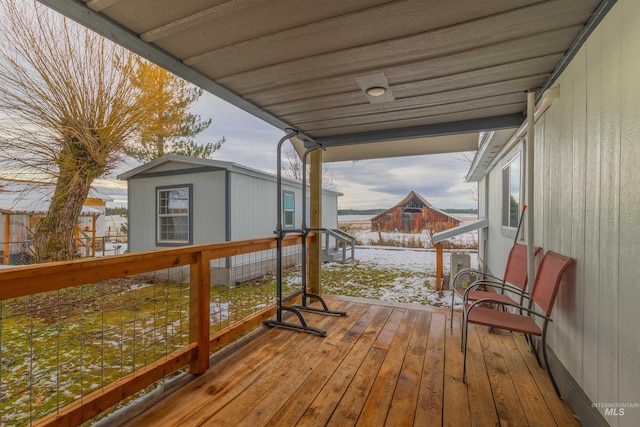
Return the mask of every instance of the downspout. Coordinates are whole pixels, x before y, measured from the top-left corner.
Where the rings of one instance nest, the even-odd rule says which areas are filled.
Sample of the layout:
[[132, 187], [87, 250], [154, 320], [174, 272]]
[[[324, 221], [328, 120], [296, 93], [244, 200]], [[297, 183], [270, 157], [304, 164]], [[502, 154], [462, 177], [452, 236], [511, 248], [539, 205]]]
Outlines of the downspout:
[[[232, 199], [231, 188], [231, 174], [230, 170], [226, 169], [225, 172], [225, 241], [229, 243], [232, 239], [232, 232], [231, 223], [232, 219], [231, 208]], [[229, 270], [232, 266], [231, 257], [226, 257], [225, 262], [225, 267]]]
[[[488, 248], [488, 242], [489, 238], [488, 233], [488, 228], [484, 228], [479, 231], [479, 236], [482, 236], [481, 243], [482, 241], [482, 256], [481, 260], [482, 264], [482, 272], [488, 272], [489, 253]], [[484, 178], [484, 218], [488, 220], [489, 216], [489, 176], [487, 173]]]
[[535, 97], [536, 93], [534, 89], [530, 89], [527, 94], [527, 123], [526, 156], [527, 161], [526, 170], [526, 176], [527, 180], [526, 185], [527, 207], [526, 220], [526, 236], [528, 260], [527, 266], [528, 276], [528, 286], [531, 290], [534, 284], [535, 276], [534, 230], [534, 152], [535, 130]]

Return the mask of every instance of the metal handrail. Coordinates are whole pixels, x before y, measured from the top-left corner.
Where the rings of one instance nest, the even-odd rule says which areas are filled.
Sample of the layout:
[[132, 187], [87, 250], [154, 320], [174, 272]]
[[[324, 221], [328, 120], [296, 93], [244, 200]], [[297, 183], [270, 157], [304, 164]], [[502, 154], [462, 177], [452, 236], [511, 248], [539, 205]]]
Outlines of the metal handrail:
[[331, 247], [329, 239], [332, 237], [335, 239], [335, 244], [334, 248], [337, 252], [340, 248], [339, 244], [342, 243], [342, 262], [345, 263], [347, 259], [346, 252], [347, 243], [351, 245], [351, 253], [350, 258], [352, 261], [355, 257], [355, 248], [356, 238], [340, 229], [331, 229], [324, 228], [316, 230], [325, 233], [325, 248], [323, 251], [327, 256]]

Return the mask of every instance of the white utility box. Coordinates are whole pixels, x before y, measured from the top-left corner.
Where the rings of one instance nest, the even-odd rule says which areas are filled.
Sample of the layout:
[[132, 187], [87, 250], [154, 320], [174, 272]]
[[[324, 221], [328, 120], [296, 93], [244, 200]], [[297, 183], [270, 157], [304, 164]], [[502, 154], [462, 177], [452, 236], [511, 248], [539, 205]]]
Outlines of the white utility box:
[[[470, 268], [470, 256], [468, 252], [451, 252], [450, 259], [450, 287], [454, 286], [453, 282], [455, 275], [461, 270], [466, 268]], [[470, 283], [471, 279], [471, 274], [466, 273], [461, 276], [455, 286], [462, 287], [466, 287]]]

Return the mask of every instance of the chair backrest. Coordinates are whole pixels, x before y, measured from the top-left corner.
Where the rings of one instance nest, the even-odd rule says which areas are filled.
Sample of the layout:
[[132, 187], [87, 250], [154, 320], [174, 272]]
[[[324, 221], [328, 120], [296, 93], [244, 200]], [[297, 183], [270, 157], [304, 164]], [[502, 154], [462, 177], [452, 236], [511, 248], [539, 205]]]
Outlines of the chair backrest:
[[[516, 242], [510, 251], [504, 277], [504, 281], [516, 286], [524, 291], [526, 289], [528, 276], [527, 268], [528, 260], [528, 255], [527, 246]], [[534, 247], [534, 253], [536, 255], [540, 252], [541, 248], [537, 247]]]
[[532, 298], [541, 309], [549, 316], [553, 307], [562, 277], [564, 273], [576, 260], [556, 253], [549, 250], [544, 256], [537, 271], [532, 294]]

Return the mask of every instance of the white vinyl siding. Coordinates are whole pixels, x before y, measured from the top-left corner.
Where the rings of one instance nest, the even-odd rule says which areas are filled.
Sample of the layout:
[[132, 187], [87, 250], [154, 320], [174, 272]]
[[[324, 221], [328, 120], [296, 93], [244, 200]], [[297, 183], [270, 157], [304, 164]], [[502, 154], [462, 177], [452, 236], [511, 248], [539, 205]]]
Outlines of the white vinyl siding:
[[[640, 364], [636, 363], [640, 350], [640, 334], [635, 329], [640, 323], [640, 287], [636, 284], [640, 273], [640, 219], [640, 181], [637, 174], [640, 161], [640, 85], [637, 80], [640, 67], [640, 10], [636, 1], [620, 0], [594, 31], [556, 82], [560, 89], [560, 96], [537, 122], [534, 150], [535, 245], [576, 258], [575, 274], [561, 285], [549, 330], [549, 346], [592, 403], [637, 402], [640, 388]], [[503, 273], [505, 255], [513, 242], [494, 228], [489, 231], [488, 259], [491, 270], [499, 274]], [[502, 209], [501, 163], [490, 172], [490, 217]], [[603, 407], [598, 409], [612, 426], [637, 426], [640, 409], [628, 409], [624, 416], [605, 416]]]

